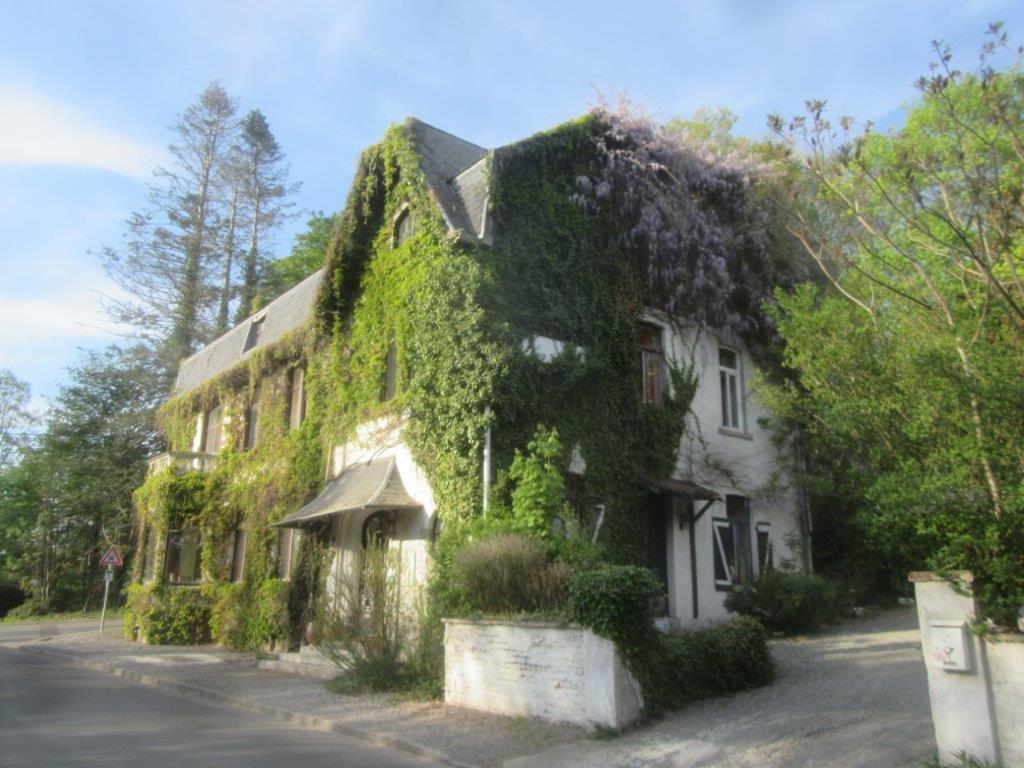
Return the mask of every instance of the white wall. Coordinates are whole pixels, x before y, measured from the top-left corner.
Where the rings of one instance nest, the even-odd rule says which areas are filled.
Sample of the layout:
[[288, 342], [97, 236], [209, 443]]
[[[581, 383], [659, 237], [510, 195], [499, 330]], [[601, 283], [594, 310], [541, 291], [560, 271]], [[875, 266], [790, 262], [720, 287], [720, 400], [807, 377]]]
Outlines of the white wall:
[[545, 623], [524, 623], [491, 621], [445, 620], [445, 703], [504, 715], [537, 717], [556, 722], [569, 722], [591, 727], [599, 725], [611, 728], [621, 728], [638, 719], [642, 706], [642, 695], [636, 682], [624, 667], [613, 644], [585, 629]]
[[[712, 518], [726, 516], [725, 495], [738, 495], [750, 498], [752, 559], [756, 568], [757, 551], [755, 534], [757, 522], [770, 523], [776, 568], [786, 560], [801, 568], [803, 559], [800, 549], [789, 545], [802, 537], [802, 498], [790, 480], [788, 449], [780, 450], [773, 441], [774, 434], [758, 422], [767, 415], [752, 389], [753, 359], [741, 340], [720, 332], [673, 329], [663, 314], [648, 312], [644, 320], [662, 325], [666, 356], [676, 364], [691, 363], [699, 379], [673, 479], [693, 481], [719, 494], [724, 500], [712, 503], [695, 527], [698, 617], [694, 619], [691, 573], [689, 531], [676, 520], [669, 520], [669, 612], [676, 626], [701, 625], [725, 620], [729, 615], [723, 604], [726, 593], [715, 587]], [[740, 362], [745, 428], [740, 433], [723, 429], [718, 354], [720, 344], [737, 351]], [[705, 502], [696, 502], [698, 510]]]
[[[395, 467], [406, 491], [423, 508], [419, 510], [395, 512], [395, 533], [390, 544], [400, 559], [403, 596], [403, 604], [407, 613], [414, 614], [419, 589], [425, 582], [429, 566], [428, 544], [430, 540], [436, 507], [431, 489], [421, 468], [416, 464], [401, 437], [405, 419], [387, 418], [360, 425], [352, 441], [332, 449], [331, 478], [337, 477], [350, 466], [388, 457], [395, 457]], [[341, 514], [335, 522], [332, 537], [335, 552], [330, 571], [331, 580], [343, 578], [356, 561], [361, 549], [362, 525], [372, 512]]]
[[967, 627], [978, 615], [976, 602], [969, 592], [959, 593], [946, 581], [927, 573], [915, 573], [910, 576], [914, 583], [923, 653], [927, 670], [932, 716], [940, 758], [945, 763], [956, 763], [956, 753], [963, 751], [982, 761], [998, 762], [1008, 768], [1024, 768], [1024, 634], [1003, 634], [989, 642], [971, 633]]

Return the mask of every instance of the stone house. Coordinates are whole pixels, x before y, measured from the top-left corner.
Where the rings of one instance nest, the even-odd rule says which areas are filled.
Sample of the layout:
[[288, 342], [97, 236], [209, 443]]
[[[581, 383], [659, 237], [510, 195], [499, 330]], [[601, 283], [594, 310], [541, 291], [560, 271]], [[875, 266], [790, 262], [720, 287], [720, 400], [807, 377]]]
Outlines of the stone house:
[[249, 584], [251, 601], [271, 582], [284, 583], [293, 626], [310, 587], [298, 588], [300, 566], [318, 542], [335, 574], [344, 571], [371, 541], [384, 541], [400, 554], [404, 584], [422, 584], [429, 569], [431, 545], [442, 530], [501, 502], [508, 489], [506, 469], [540, 423], [557, 428], [570, 453], [565, 458], [574, 529], [607, 547], [614, 557], [648, 563], [665, 587], [665, 622], [685, 626], [722, 620], [727, 590], [782, 562], [806, 564], [809, 527], [801, 497], [789, 481], [793, 456], [767, 429], [751, 383], [757, 366], [746, 339], [674, 316], [647, 303], [616, 255], [616, 238], [571, 201], [576, 176], [590, 162], [592, 116], [498, 150], [488, 150], [414, 119], [394, 128], [361, 158], [347, 207], [322, 269], [183, 362], [162, 419], [171, 450], [152, 461], [150, 478], [139, 494], [141, 544], [135, 575], [142, 585]]

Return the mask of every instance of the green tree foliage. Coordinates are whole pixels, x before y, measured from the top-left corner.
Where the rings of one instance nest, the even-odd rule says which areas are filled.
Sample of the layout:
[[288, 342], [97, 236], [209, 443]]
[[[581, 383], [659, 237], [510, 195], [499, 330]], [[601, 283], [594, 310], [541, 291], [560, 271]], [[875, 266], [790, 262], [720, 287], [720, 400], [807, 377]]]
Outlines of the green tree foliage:
[[6, 468], [16, 460], [19, 449], [27, 443], [27, 431], [34, 424], [35, 419], [29, 408], [30, 394], [29, 385], [15, 376], [12, 371], [0, 368], [0, 470]]
[[[1024, 176], [1024, 82], [1019, 53], [1009, 53], [1005, 36], [996, 24], [978, 72], [966, 74], [952, 68], [950, 51], [939, 44], [932, 75], [919, 81], [921, 96], [899, 130], [858, 132], [851, 118], [831, 124], [820, 101], [809, 103], [809, 115], [788, 122], [772, 117], [774, 129], [800, 151], [794, 154], [807, 182], [792, 210], [791, 229], [831, 283], [826, 291], [808, 286], [779, 298], [778, 326], [786, 342], [785, 361], [798, 380], [770, 394], [774, 411], [801, 423], [810, 440], [817, 490], [854, 500], [860, 511], [855, 526], [869, 546], [900, 569], [929, 567], [941, 571], [972, 570], [987, 615], [1012, 626], [1024, 601], [1024, 496], [1021, 483], [1024, 464], [1024, 253], [1024, 228], [1020, 193]], [[1015, 58], [998, 72], [992, 64], [1004, 54]]]
[[540, 539], [549, 539], [553, 533], [552, 523], [555, 516], [566, 517], [565, 484], [562, 467], [565, 460], [565, 452], [555, 429], [548, 430], [541, 425], [529, 443], [525, 454], [517, 451], [509, 470], [509, 477], [515, 484], [511, 497], [513, 518], [523, 532]]
[[337, 216], [314, 211], [308, 220], [306, 230], [296, 235], [290, 253], [286, 256], [270, 261], [266, 264], [254, 302], [254, 310], [267, 304], [322, 267], [328, 247], [337, 224]]
[[240, 142], [233, 155], [237, 175], [241, 180], [242, 199], [248, 228], [248, 245], [243, 263], [244, 267], [240, 286], [236, 322], [243, 320], [253, 311], [253, 304], [266, 263], [273, 233], [283, 222], [291, 218], [289, 197], [297, 193], [299, 185], [287, 183], [289, 168], [284, 162], [285, 156], [262, 113], [254, 109], [242, 119], [239, 126]]
[[61, 387], [48, 412], [44, 432], [18, 463], [0, 474], [0, 577], [19, 582], [39, 611], [88, 607], [102, 590], [102, 575], [98, 560], [105, 546], [118, 545], [124, 555], [130, 554], [133, 528], [132, 490], [142, 481], [146, 458], [158, 444], [152, 424], [151, 410], [159, 394], [158, 381], [145, 357], [137, 357], [113, 347], [104, 352], [87, 354], [82, 362], [70, 369], [70, 381]]

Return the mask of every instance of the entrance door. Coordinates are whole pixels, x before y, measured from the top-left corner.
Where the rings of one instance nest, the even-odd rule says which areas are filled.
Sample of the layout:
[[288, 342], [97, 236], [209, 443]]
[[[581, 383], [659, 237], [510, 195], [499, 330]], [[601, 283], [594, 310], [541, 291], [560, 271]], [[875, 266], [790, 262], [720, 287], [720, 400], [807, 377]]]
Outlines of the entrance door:
[[663, 493], [649, 493], [645, 496], [643, 513], [647, 526], [647, 558], [649, 566], [662, 586], [662, 599], [659, 603], [659, 615], [667, 616], [669, 607], [668, 602], [668, 545], [667, 524], [671, 510], [671, 495]]

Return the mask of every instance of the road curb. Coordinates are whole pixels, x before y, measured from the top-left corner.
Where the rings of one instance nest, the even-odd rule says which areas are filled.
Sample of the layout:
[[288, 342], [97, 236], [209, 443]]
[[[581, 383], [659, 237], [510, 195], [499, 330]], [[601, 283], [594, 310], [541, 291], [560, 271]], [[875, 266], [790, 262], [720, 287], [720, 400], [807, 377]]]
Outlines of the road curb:
[[108, 673], [147, 686], [171, 691], [197, 700], [214, 703], [258, 714], [313, 730], [337, 733], [359, 739], [378, 746], [395, 749], [413, 755], [430, 759], [455, 768], [481, 768], [475, 765], [459, 761], [446, 754], [411, 739], [363, 729], [335, 719], [304, 714], [268, 705], [236, 698], [223, 692], [150, 674], [135, 671], [113, 663], [81, 658], [26, 644], [17, 645], [18, 650], [54, 659], [76, 666]]

